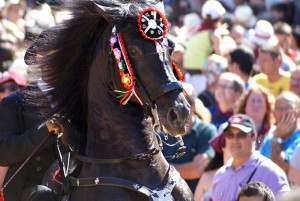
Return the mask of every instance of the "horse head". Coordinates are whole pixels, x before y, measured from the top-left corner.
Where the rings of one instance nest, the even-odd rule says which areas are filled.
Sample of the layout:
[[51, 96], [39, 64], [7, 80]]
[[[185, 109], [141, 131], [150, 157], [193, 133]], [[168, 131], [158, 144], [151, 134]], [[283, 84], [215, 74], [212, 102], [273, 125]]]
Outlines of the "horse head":
[[[162, 2], [158, 0], [154, 1], [148, 0], [133, 1], [125, 0], [85, 0], [73, 2], [70, 8], [70, 18], [57, 26], [43, 32], [29, 49], [25, 58], [28, 63], [37, 67], [37, 75], [40, 75], [49, 87], [44, 91], [52, 103], [54, 112], [66, 117], [70, 126], [62, 137], [68, 136], [72, 142], [66, 141], [79, 155], [72, 152], [73, 157], [83, 162], [77, 181], [71, 185], [78, 188], [72, 192], [72, 200], [96, 200], [100, 197], [104, 200], [148, 200], [144, 194], [137, 194], [138, 184], [147, 186], [152, 197], [157, 196], [157, 192], [161, 193], [165, 186], [172, 186], [172, 194], [176, 200], [192, 200], [192, 195], [187, 186], [173, 168], [171, 168], [158, 148], [158, 142], [152, 132], [151, 115], [155, 119], [154, 123], [161, 124], [165, 132], [175, 135], [184, 134], [188, 120], [190, 107], [183, 92], [180, 80], [182, 75], [172, 61], [170, 56], [172, 52], [173, 43], [166, 37], [168, 23], [164, 15]], [[91, 188], [80, 188], [79, 179], [92, 178], [92, 186], [98, 185], [104, 176], [135, 182], [130, 188], [136, 190], [130, 191], [110, 185], [98, 186]], [[80, 157], [83, 152], [85, 156]]]
[[95, 2], [96, 9], [107, 21], [113, 25], [108, 28], [111, 32], [110, 43], [110, 48], [114, 62], [112, 74], [117, 75], [114, 82], [109, 84], [110, 89], [120, 96], [120, 104], [138, 103], [147, 110], [152, 109], [154, 118], [157, 110], [159, 121], [164, 131], [172, 135], [184, 134], [186, 125], [189, 115], [189, 105], [184, 96], [180, 80], [182, 75], [171, 59], [171, 56], [174, 45], [166, 36], [168, 23], [163, 13], [162, 3], [158, 1], [151, 5], [150, 1], [141, 1], [138, 3], [117, 4], [113, 7], [108, 7], [104, 4], [99, 2]]

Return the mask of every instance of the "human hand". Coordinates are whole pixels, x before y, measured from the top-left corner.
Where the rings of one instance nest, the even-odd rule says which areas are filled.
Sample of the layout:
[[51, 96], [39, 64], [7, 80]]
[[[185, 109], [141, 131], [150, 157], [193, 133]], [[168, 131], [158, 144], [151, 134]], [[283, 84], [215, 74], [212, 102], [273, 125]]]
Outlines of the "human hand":
[[210, 161], [210, 157], [205, 153], [201, 153], [203, 154], [197, 154], [193, 159], [193, 163], [194, 163], [196, 167], [199, 172], [203, 172], [204, 170], [207, 166]]
[[48, 130], [51, 134], [55, 134], [56, 135], [60, 133], [64, 133], [64, 129], [69, 122], [70, 121], [63, 116], [58, 115], [60, 114], [55, 114], [46, 122], [46, 126]]
[[277, 137], [287, 137], [296, 129], [298, 121], [297, 111], [288, 111], [277, 123], [276, 128], [274, 131], [274, 136]]

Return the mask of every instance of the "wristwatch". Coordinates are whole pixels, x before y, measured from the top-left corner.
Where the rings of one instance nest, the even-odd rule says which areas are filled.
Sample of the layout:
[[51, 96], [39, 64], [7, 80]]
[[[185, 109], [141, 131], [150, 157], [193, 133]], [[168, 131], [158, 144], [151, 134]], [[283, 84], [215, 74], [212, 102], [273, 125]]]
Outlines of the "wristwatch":
[[281, 139], [283, 138], [278, 137], [274, 137], [273, 136], [272, 141], [279, 143], [277, 144], [281, 144], [283, 140]]

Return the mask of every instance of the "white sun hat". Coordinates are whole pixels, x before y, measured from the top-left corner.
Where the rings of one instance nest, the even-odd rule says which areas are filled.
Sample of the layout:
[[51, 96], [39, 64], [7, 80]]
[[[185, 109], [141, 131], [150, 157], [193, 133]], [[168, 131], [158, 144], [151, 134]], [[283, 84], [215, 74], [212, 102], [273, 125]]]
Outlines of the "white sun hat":
[[211, 16], [211, 19], [216, 19], [224, 15], [226, 12], [225, 8], [223, 7], [221, 3], [215, 0], [207, 0], [203, 5], [201, 11], [201, 15], [203, 19], [205, 19], [209, 16]]
[[259, 46], [270, 45], [277, 45], [278, 41], [277, 37], [275, 36], [273, 27], [271, 23], [265, 20], [258, 20], [256, 24], [254, 29], [250, 30], [249, 33], [249, 39], [252, 44], [255, 44]]
[[254, 26], [256, 22], [256, 18], [253, 13], [253, 11], [250, 6], [246, 5], [240, 5], [238, 6], [237, 6], [234, 12], [234, 18], [237, 22], [241, 22], [240, 23], [248, 28], [250, 27], [254, 27]]

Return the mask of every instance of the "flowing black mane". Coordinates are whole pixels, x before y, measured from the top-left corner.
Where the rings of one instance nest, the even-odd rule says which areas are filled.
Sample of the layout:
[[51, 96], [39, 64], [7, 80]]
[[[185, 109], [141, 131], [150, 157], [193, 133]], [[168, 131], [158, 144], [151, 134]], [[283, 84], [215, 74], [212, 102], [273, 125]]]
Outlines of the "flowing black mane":
[[[137, 3], [120, 3], [119, 1], [107, 0], [100, 3], [107, 6], [106, 13], [101, 13], [97, 11], [96, 1], [81, 1], [67, 8], [70, 13], [70, 19], [63, 22], [57, 26], [42, 33], [32, 47], [28, 50], [26, 59], [28, 63], [37, 64], [38, 68], [43, 70], [43, 78], [53, 90], [49, 91], [49, 95], [55, 102], [56, 106], [54, 112], [64, 115], [71, 120], [78, 130], [82, 131], [86, 130], [87, 87], [89, 70], [92, 62], [96, 46], [99, 40], [104, 40], [109, 41], [110, 35], [103, 35], [107, 26], [118, 25], [118, 29], [125, 29], [127, 25], [136, 20], [136, 16], [140, 11], [142, 5], [136, 6]], [[144, 1], [144, 6], [151, 5], [151, 1]], [[35, 54], [42, 55], [40, 58]]]
[[[94, 0], [82, 0], [67, 8], [70, 12], [70, 19], [42, 33], [26, 53], [25, 60], [33, 67], [33, 75], [43, 80], [48, 85], [49, 89], [45, 94], [51, 101], [54, 112], [64, 116], [71, 121], [63, 136], [67, 135], [67, 143], [70, 138], [78, 138], [69, 144], [78, 145], [78, 141], [85, 145], [76, 147], [77, 154], [72, 153], [73, 159], [79, 161], [83, 165], [78, 171], [77, 179], [72, 180], [73, 189], [71, 195], [72, 200], [96, 200], [100, 198], [104, 200], [124, 201], [135, 200], [147, 200], [147, 194], [136, 192], [139, 185], [143, 185], [149, 188], [148, 192], [153, 196], [158, 192], [165, 192], [176, 200], [192, 200], [192, 194], [177, 171], [170, 167], [160, 151], [155, 135], [153, 122], [174, 136], [184, 133], [189, 116], [190, 107], [184, 95], [179, 77], [171, 59], [169, 42], [165, 35], [168, 28], [161, 1], [142, 0], [138, 1]], [[98, 186], [98, 181], [105, 177], [115, 178], [114, 181], [129, 181], [129, 185], [117, 188], [108, 182], [102, 186]], [[92, 188], [82, 188], [78, 183], [88, 177]], [[136, 185], [130, 186], [130, 182]]]

